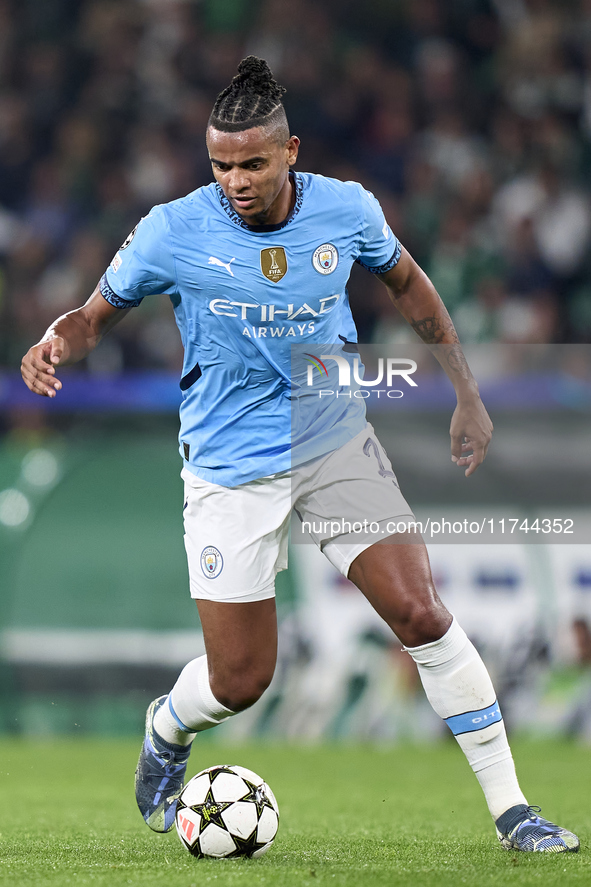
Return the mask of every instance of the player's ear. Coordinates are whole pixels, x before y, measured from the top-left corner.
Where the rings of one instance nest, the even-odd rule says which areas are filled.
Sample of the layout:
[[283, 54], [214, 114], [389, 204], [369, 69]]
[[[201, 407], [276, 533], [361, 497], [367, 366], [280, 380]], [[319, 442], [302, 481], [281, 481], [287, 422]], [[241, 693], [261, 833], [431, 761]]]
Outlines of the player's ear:
[[286, 143], [287, 159], [289, 166], [293, 166], [296, 162], [297, 159], [300, 142], [299, 138], [296, 136], [291, 136]]

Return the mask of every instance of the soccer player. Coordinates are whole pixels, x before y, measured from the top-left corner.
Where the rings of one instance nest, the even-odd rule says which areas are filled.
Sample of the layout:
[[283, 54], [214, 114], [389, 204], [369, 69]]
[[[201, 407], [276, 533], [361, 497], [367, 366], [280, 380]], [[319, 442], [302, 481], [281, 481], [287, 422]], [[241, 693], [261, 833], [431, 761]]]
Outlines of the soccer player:
[[[271, 681], [276, 661], [275, 574], [285, 568], [288, 524], [293, 505], [301, 519], [330, 525], [332, 518], [358, 515], [380, 524], [374, 536], [320, 535], [315, 540], [329, 560], [359, 587], [413, 657], [432, 708], [446, 721], [479, 780], [503, 847], [527, 851], [576, 851], [580, 843], [574, 834], [540, 817], [521, 792], [492, 682], [479, 654], [435, 592], [424, 542], [411, 534], [394, 540], [400, 544], [380, 544], [388, 520], [412, 517], [383, 450], [366, 421], [362, 400], [324, 397], [308, 412], [304, 388], [291, 378], [291, 345], [345, 344], [343, 351], [355, 349], [356, 335], [345, 286], [354, 261], [382, 279], [395, 305], [426, 344], [438, 344], [438, 358], [458, 394], [451, 423], [452, 459], [470, 477], [484, 459], [493, 428], [463, 355], [451, 319], [432, 284], [392, 233], [375, 198], [360, 185], [293, 171], [300, 140], [290, 134], [279, 87], [265, 61], [249, 56], [215, 103], [205, 135], [216, 182], [152, 210], [127, 238], [86, 304], [58, 319], [23, 359], [22, 375], [30, 390], [54, 398], [62, 387], [55, 368], [82, 360], [108, 331], [147, 296], [167, 293], [172, 302], [184, 347], [180, 440], [185, 488], [185, 538], [192, 596], [197, 600], [207, 653], [184, 667], [169, 695], [152, 701], [147, 713], [146, 733], [136, 773], [136, 799], [146, 823], [157, 832], [171, 829], [193, 738], [255, 703]], [[302, 401], [297, 442], [292, 439], [292, 408]]]

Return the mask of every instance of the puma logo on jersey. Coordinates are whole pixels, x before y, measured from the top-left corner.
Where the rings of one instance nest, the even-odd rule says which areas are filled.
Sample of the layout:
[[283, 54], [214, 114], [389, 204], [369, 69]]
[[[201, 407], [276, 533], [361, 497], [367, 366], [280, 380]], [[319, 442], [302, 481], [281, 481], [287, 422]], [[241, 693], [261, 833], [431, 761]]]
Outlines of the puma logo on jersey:
[[213, 256], [209, 256], [208, 264], [218, 266], [226, 269], [233, 278], [234, 276], [233, 272], [230, 266], [233, 261], [235, 261], [235, 256], [227, 263], [225, 263]]

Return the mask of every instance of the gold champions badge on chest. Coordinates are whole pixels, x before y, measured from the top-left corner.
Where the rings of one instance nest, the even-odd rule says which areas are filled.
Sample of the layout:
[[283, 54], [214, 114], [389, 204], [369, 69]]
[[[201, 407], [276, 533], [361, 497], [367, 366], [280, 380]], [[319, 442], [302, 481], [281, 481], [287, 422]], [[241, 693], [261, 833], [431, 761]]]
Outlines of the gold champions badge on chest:
[[286, 254], [283, 247], [272, 247], [261, 250], [260, 256], [261, 270], [264, 276], [272, 282], [277, 282], [283, 278], [287, 272], [288, 268]]

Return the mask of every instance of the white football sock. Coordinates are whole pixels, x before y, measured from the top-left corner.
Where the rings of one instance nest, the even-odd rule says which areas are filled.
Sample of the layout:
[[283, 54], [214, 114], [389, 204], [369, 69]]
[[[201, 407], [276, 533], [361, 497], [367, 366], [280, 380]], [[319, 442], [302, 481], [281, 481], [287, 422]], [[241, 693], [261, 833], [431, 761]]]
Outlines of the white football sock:
[[210, 689], [207, 660], [205, 655], [188, 663], [182, 671], [170, 694], [166, 703], [159, 708], [154, 717], [154, 728], [160, 737], [167, 742], [180, 745], [189, 745], [197, 733], [211, 728], [226, 720], [236, 713], [219, 703]]
[[492, 682], [481, 657], [454, 618], [446, 634], [437, 641], [412, 648], [405, 647], [416, 663], [425, 692], [434, 710], [446, 721], [477, 777], [485, 795], [490, 812], [495, 820], [513, 805], [528, 804], [519, 787], [511, 754]]

